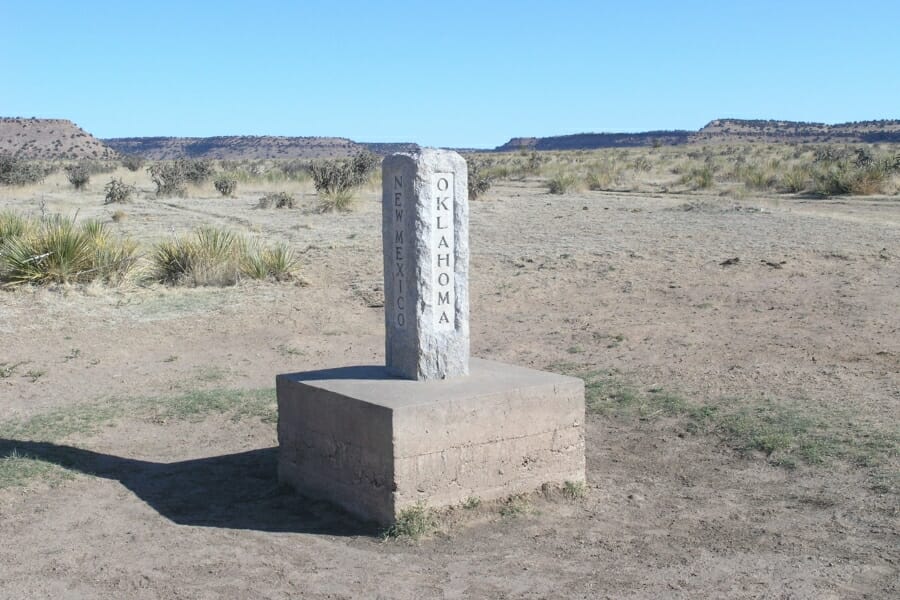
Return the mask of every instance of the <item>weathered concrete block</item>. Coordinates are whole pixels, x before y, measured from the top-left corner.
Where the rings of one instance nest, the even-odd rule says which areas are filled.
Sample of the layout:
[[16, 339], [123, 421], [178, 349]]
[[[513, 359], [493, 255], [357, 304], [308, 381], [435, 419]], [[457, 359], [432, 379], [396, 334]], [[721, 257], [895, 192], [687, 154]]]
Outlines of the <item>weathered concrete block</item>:
[[416, 153], [391, 155], [383, 160], [383, 218], [382, 222], [385, 289], [386, 365], [389, 372], [400, 377], [419, 380], [443, 379], [467, 374], [469, 358], [468, 233], [468, 200], [467, 167], [465, 160], [455, 152], [423, 148]]
[[454, 505], [474, 496], [487, 500], [535, 490], [543, 484], [584, 480], [584, 387], [580, 379], [473, 358], [469, 377], [440, 381], [416, 381], [390, 377], [384, 367], [352, 367], [283, 375], [277, 377], [279, 456], [279, 478], [303, 494], [332, 501], [360, 518], [390, 525], [400, 511], [422, 500], [431, 507]]

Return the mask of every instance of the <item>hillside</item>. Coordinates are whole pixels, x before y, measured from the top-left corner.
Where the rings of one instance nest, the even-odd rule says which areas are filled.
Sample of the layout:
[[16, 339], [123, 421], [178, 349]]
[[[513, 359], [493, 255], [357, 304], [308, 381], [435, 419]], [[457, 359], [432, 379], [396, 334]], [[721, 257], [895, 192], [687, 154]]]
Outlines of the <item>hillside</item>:
[[662, 145], [736, 143], [741, 142], [788, 143], [866, 143], [885, 142], [900, 143], [900, 120], [864, 121], [832, 125], [828, 124], [770, 120], [717, 119], [711, 122], [698, 131], [655, 131], [635, 133], [588, 133], [538, 138], [513, 138], [504, 145], [497, 147], [495, 151], [538, 150], [567, 150]]
[[222, 159], [303, 158], [325, 158], [350, 156], [366, 146], [345, 138], [327, 137], [238, 136], [218, 136], [216, 137], [149, 137], [115, 138], [103, 140], [107, 145], [123, 154], [133, 154], [156, 160], [183, 158]]
[[888, 120], [855, 122], [831, 125], [819, 123], [767, 120], [718, 119], [711, 122], [691, 137], [691, 142], [698, 143], [743, 142], [794, 143], [821, 143], [838, 142], [853, 143], [900, 142], [900, 120]]
[[679, 145], [687, 142], [692, 132], [688, 131], [675, 130], [671, 131], [655, 131], [635, 133], [586, 133], [538, 138], [513, 138], [502, 146], [495, 148], [499, 151], [518, 150], [524, 149], [535, 150], [559, 150], [622, 147], [633, 147], [659, 145]]
[[9, 117], [0, 117], [0, 154], [7, 154], [26, 159], [52, 159], [56, 158], [75, 159], [115, 159], [117, 155], [115, 151], [70, 121], [62, 119], [44, 119]]

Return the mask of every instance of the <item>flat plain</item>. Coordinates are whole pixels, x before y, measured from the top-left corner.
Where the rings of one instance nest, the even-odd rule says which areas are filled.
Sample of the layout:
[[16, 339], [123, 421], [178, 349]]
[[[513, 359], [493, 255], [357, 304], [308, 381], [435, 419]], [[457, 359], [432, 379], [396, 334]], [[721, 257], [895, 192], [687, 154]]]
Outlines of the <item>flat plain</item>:
[[331, 508], [277, 485], [274, 380], [277, 373], [383, 361], [383, 331], [379, 186], [364, 187], [354, 212], [320, 214], [311, 185], [291, 183], [299, 208], [258, 210], [255, 184], [241, 184], [235, 198], [222, 198], [213, 189], [193, 189], [186, 198], [155, 198], [145, 173], [116, 172], [140, 189], [129, 205], [102, 205], [102, 176], [82, 192], [73, 192], [59, 173], [38, 186], [0, 190], [5, 208], [109, 219], [116, 209], [126, 212], [112, 229], [146, 244], [206, 223], [289, 244], [299, 254], [301, 279], [285, 283], [247, 282], [228, 287], [172, 287], [155, 284], [22, 287], [0, 294], [0, 598], [430, 598], [890, 598], [900, 596], [900, 203], [895, 196], [816, 198], [751, 190], [737, 194], [691, 189], [674, 195], [646, 189], [548, 194], [543, 180], [533, 177], [501, 181], [470, 206], [472, 355], [585, 377], [587, 385], [587, 488], [576, 493], [553, 490], [496, 504], [472, 502], [436, 516], [434, 531], [421, 539], [389, 538]]

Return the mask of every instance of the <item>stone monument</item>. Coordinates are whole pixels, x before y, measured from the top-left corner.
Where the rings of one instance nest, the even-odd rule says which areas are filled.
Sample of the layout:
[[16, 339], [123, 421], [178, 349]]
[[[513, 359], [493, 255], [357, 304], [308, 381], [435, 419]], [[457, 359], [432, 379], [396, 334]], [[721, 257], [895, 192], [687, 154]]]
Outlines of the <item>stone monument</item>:
[[463, 158], [454, 152], [425, 149], [415, 154], [394, 154], [383, 161], [383, 200], [382, 215], [386, 340], [386, 366], [388, 371], [406, 379], [427, 380], [467, 375], [469, 371], [468, 229], [467, 167]]
[[410, 154], [394, 154], [383, 161], [382, 225], [385, 286], [385, 366], [353, 366], [277, 376], [279, 459], [279, 478], [307, 496], [330, 500], [363, 519], [391, 525], [401, 511], [421, 501], [432, 507], [450, 506], [472, 497], [490, 500], [537, 489], [542, 485], [584, 480], [584, 387], [580, 379], [469, 357], [468, 246], [467, 168], [464, 159], [454, 152], [426, 149]]

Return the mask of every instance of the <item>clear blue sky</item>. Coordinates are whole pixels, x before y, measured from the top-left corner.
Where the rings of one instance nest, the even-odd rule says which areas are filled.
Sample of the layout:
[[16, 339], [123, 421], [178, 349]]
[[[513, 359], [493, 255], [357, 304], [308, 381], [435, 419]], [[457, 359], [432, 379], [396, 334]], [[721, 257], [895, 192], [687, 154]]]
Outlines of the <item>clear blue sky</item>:
[[367, 1], [226, 2], [0, 0], [0, 115], [69, 118], [96, 136], [331, 135], [362, 141], [410, 141], [436, 146], [493, 147], [513, 136], [541, 136], [583, 132], [694, 129], [717, 117], [764, 118], [833, 122], [900, 117], [900, 1], [628, 1]]

